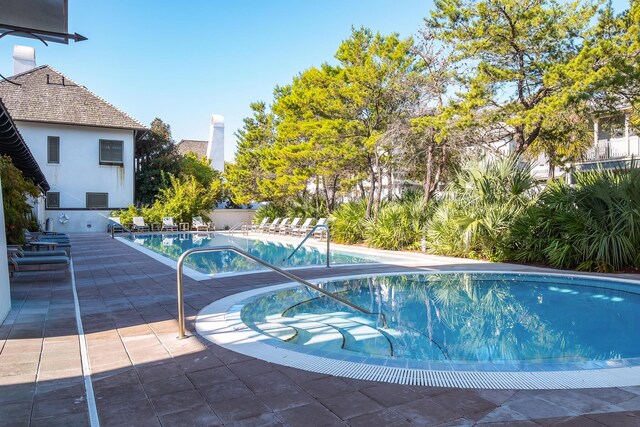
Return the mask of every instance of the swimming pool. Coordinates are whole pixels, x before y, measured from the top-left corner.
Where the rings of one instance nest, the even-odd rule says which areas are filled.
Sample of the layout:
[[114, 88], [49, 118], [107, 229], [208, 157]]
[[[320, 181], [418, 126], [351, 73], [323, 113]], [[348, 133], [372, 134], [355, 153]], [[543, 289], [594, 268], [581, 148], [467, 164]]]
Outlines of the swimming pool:
[[[438, 378], [429, 376], [435, 372], [442, 376], [443, 384], [497, 388], [543, 388], [604, 387], [614, 384], [640, 385], [640, 342], [635, 335], [640, 325], [640, 287], [634, 282], [565, 275], [486, 273], [446, 273], [410, 274], [334, 279], [322, 283], [322, 287], [378, 315], [367, 316], [306, 288], [292, 285], [239, 294], [217, 302], [202, 312], [198, 319], [198, 331], [214, 342], [255, 357], [266, 352], [269, 361], [287, 364], [294, 360], [294, 367], [332, 373], [366, 379], [391, 380], [395, 382], [437, 385]], [[210, 327], [225, 306], [226, 325], [234, 329], [229, 335], [219, 334], [221, 325], [216, 323], [216, 334], [212, 334]], [[616, 369], [617, 380], [613, 382], [610, 368], [628, 369], [623, 375]]]
[[[326, 265], [326, 250], [310, 246], [304, 246], [295, 253], [291, 259], [287, 259], [296, 246], [291, 244], [245, 237], [231, 236], [219, 233], [178, 233], [176, 234], [136, 234], [133, 239], [125, 237], [128, 241], [176, 261], [187, 249], [211, 246], [228, 245], [233, 245], [255, 256], [279, 267], [288, 268]], [[235, 253], [229, 252], [213, 252], [192, 255], [186, 260], [186, 265], [201, 273], [210, 274], [221, 274], [264, 270], [261, 266]], [[354, 254], [331, 249], [331, 264], [349, 264], [381, 262], [383, 258], [358, 254]]]

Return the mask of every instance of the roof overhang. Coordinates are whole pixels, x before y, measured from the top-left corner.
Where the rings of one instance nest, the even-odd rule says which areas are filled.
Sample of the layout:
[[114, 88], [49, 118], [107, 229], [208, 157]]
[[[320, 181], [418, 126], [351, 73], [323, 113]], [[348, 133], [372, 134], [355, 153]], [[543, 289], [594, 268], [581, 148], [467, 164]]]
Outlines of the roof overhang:
[[48, 191], [50, 187], [43, 173], [17, 128], [1, 99], [0, 100], [0, 155], [6, 155], [11, 158], [13, 163], [23, 174], [28, 179], [32, 181], [44, 192]]

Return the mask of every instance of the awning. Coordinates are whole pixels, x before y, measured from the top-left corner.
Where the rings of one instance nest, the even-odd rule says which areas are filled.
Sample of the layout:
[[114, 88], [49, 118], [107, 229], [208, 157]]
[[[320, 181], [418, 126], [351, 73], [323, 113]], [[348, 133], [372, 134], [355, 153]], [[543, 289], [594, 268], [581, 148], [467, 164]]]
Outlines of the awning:
[[43, 173], [28, 147], [24, 141], [1, 99], [0, 100], [0, 155], [6, 155], [10, 157], [14, 165], [20, 170], [26, 178], [32, 181], [44, 192], [48, 191], [50, 187]]

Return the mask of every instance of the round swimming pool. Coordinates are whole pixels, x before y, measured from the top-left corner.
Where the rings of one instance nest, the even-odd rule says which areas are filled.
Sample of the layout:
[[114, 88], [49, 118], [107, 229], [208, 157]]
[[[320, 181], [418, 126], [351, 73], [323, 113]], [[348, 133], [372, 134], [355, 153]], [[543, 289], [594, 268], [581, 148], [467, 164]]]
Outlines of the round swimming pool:
[[522, 388], [604, 387], [622, 384], [611, 379], [616, 376], [625, 385], [640, 385], [640, 342], [637, 338], [640, 322], [640, 286], [631, 281], [547, 274], [483, 273], [460, 273], [399, 274], [341, 278], [320, 282], [321, 286], [374, 314], [366, 315], [305, 287], [289, 284], [236, 295], [217, 302], [203, 311], [198, 319], [198, 331], [213, 341], [232, 349], [278, 363], [359, 378], [439, 385]]

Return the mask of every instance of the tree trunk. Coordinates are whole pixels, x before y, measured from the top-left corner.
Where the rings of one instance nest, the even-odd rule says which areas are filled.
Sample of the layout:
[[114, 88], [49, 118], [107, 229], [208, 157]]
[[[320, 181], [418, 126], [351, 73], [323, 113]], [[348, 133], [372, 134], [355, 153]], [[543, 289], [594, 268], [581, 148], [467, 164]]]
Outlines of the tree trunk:
[[425, 179], [423, 183], [424, 194], [423, 198], [425, 203], [426, 203], [430, 200], [431, 190], [433, 159], [433, 144], [430, 144], [427, 152], [426, 167], [426, 175]]
[[375, 194], [375, 200], [374, 217], [377, 217], [378, 212], [380, 207], [382, 192], [382, 182], [383, 172], [381, 169], [380, 155], [376, 151], [375, 159], [376, 161], [375, 168], [377, 171], [377, 186]]

